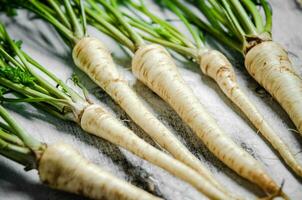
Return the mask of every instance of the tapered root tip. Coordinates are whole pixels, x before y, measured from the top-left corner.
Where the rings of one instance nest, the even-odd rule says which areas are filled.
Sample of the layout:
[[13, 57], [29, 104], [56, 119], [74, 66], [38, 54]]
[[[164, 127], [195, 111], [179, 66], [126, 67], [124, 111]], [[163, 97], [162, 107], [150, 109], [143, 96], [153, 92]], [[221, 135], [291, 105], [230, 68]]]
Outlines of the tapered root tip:
[[280, 197], [285, 200], [290, 200], [290, 198], [283, 192], [281, 188], [280, 189], [277, 193], [276, 193], [263, 198], [259, 198], [259, 200], [273, 200], [278, 197]]
[[289, 200], [290, 199], [286, 193], [284, 193], [282, 189], [283, 189], [284, 185], [284, 180], [281, 185], [277, 191], [269, 193], [270, 195], [266, 197], [262, 198], [259, 199], [262, 200], [273, 200], [278, 197], [279, 197], [285, 200]]
[[[252, 176], [252, 177], [251, 181], [255, 183], [261, 188], [262, 188], [265, 193], [266, 191], [266, 194], [273, 195], [280, 194], [280, 186], [267, 174], [261, 170], [262, 171], [254, 171], [254, 173]], [[282, 187], [281, 185], [281, 189], [282, 191]]]

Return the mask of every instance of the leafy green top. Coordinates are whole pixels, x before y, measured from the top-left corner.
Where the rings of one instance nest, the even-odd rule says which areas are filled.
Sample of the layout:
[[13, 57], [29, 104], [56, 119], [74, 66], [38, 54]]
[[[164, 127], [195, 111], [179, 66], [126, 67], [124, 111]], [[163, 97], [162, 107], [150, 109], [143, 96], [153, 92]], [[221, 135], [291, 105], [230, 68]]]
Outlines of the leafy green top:
[[[169, 23], [161, 19], [150, 12], [145, 5], [143, 1], [136, 3], [131, 0], [127, 0], [123, 1], [119, 0], [87, 0], [85, 6], [85, 10], [87, 14], [88, 23], [115, 39], [120, 43], [124, 45], [134, 52], [136, 51], [139, 46], [143, 45], [146, 41], [158, 43], [168, 47], [172, 48], [186, 56], [193, 57], [195, 56], [195, 52], [192, 48], [199, 48], [204, 45], [201, 39], [201, 32], [191, 25], [186, 19], [182, 18], [181, 19], [188, 27], [191, 30], [196, 46], [188, 39]], [[137, 15], [133, 12], [134, 10], [139, 11], [145, 18]]]
[[45, 148], [44, 144], [38, 141], [28, 134], [8, 112], [0, 104], [0, 117], [2, 121], [0, 123], [0, 154], [25, 166], [26, 171], [37, 167], [37, 162], [39, 155], [43, 152]]
[[16, 68], [9, 66], [1, 66], [0, 69], [0, 77], [5, 78], [13, 82], [14, 83], [21, 84], [25, 86], [34, 86], [35, 84], [36, 79], [33, 75], [26, 71], [22, 71], [20, 68]]
[[[203, 13], [207, 20], [197, 16], [197, 14], [191, 11], [188, 4], [178, 0], [168, 0], [171, 2], [183, 11], [183, 15], [198, 27], [208, 32], [222, 42], [231, 47], [243, 53], [245, 53], [251, 45], [258, 41], [271, 40], [272, 18], [272, 13], [271, 8], [267, 0], [225, 0], [191, 0], [190, 2]], [[264, 16], [262, 13], [263, 10]]]
[[73, 46], [77, 41], [86, 36], [86, 18], [83, 5], [82, 0], [73, 0], [75, 1], [67, 0], [7, 0], [0, 0], [1, 5], [0, 10], [7, 11], [8, 14], [15, 14], [15, 8], [24, 8], [32, 11], [39, 17], [43, 19], [54, 26], [63, 38], [65, 42], [69, 45]]
[[[123, 13], [131, 25], [139, 31], [143, 38], [151, 42], [157, 43], [172, 49], [187, 57], [196, 59], [197, 56], [200, 49], [205, 48], [204, 37], [202, 32], [195, 26], [186, 19], [183, 14], [181, 9], [180, 9], [168, 0], [157, 0], [161, 7], [166, 7], [170, 9], [179, 19], [186, 27], [191, 34], [193, 41], [186, 36], [182, 33], [174, 26], [170, 22], [159, 17], [152, 13], [147, 7], [143, 1], [140, 1], [140, 3], [136, 3], [132, 0], [123, 1], [123, 5], [128, 8], [128, 12], [124, 11]], [[134, 11], [130, 14], [129, 11]]]
[[[0, 101], [8, 103], [28, 102], [62, 119], [78, 122], [79, 115], [82, 111], [89, 103], [85, 97], [87, 97], [87, 92], [83, 85], [82, 86], [78, 79], [75, 83], [83, 89], [84, 95], [80, 95], [58, 78], [24, 52], [21, 48], [22, 41], [12, 41], [3, 24], [0, 23]], [[8, 158], [20, 163], [30, 169], [34, 168], [37, 160], [44, 149], [45, 145], [39, 142], [26, 133], [2, 106], [0, 106], [0, 118], [2, 118], [2, 123], [0, 120], [0, 153]]]
[[[30, 102], [36, 105], [43, 105], [41, 107], [61, 118], [70, 120], [77, 121], [76, 113], [79, 112], [79, 105], [85, 106], [87, 102], [84, 98], [75, 92], [62, 81], [21, 50], [21, 42], [12, 40], [6, 31], [4, 25], [0, 24], [0, 86], [2, 87], [0, 99], [3, 101], [16, 102]], [[7, 91], [8, 92], [15, 94], [16, 98], [6, 98]]]

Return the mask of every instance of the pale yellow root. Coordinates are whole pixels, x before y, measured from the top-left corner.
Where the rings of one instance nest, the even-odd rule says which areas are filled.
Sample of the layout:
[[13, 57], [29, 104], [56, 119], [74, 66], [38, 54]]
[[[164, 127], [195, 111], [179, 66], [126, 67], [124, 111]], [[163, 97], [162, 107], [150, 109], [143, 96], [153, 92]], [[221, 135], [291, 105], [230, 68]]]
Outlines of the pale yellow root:
[[57, 189], [85, 196], [93, 199], [102, 200], [106, 199], [111, 200], [160, 200], [161, 198], [156, 197], [114, 176], [109, 173], [104, 171], [98, 167], [84, 159], [79, 153], [69, 146], [61, 143], [48, 146], [42, 155], [39, 161], [38, 169], [41, 181], [51, 187]]
[[195, 170], [200, 174], [209, 180], [220, 189], [225, 191], [224, 187], [217, 182], [209, 170], [205, 168], [197, 158], [177, 139], [175, 135], [164, 126], [143, 104], [139, 97], [137, 95], [124, 79], [120, 76], [113, 61], [109, 51], [97, 38], [87, 37], [80, 40], [74, 48], [73, 51], [73, 58], [76, 65], [88, 75], [89, 75], [91, 79], [108, 93], [123, 109], [131, 118], [138, 125], [155, 141], [164, 149], [168, 151], [173, 157], [186, 164]]
[[116, 119], [102, 108], [101, 106], [97, 105], [92, 105], [86, 108], [82, 116], [81, 127], [86, 131], [92, 134], [105, 139], [112, 143], [124, 148], [133, 153], [141, 158], [150, 162], [164, 169], [173, 175], [192, 185], [194, 187], [199, 191], [211, 199], [234, 199], [227, 196], [226, 194], [219, 190], [206, 179], [199, 175], [196, 171], [179, 161], [173, 158], [161, 151], [152, 146], [141, 139], [130, 130], [124, 126]]
[[293, 68], [288, 56], [287, 52], [278, 44], [271, 41], [266, 41], [268, 42], [263, 42], [250, 49], [246, 55], [245, 60], [245, 65], [247, 70], [251, 76], [273, 96], [281, 105], [289, 115], [301, 134], [302, 134], [302, 81], [297, 72]]
[[160, 96], [168, 103], [169, 103], [180, 116], [192, 129], [199, 137], [212, 153], [215, 155], [228, 166], [239, 174], [252, 182], [256, 183], [259, 187], [263, 188], [266, 192], [273, 193], [278, 191], [279, 187], [266, 173], [263, 169], [261, 164], [239, 147], [227, 136], [223, 133], [214, 120], [210, 117], [194, 94], [181, 77], [169, 53], [162, 47], [154, 44], [153, 44], [144, 46], [138, 49], [133, 58], [132, 69], [137, 78], [140, 80]]
[[302, 177], [302, 168], [301, 166], [289, 148], [276, 133], [264, 119], [263, 117], [252, 103], [248, 98], [241, 90], [237, 82], [235, 73], [231, 64], [224, 55], [217, 51], [213, 50], [210, 50], [200, 55], [200, 66], [203, 73], [209, 76], [215, 80], [219, 86], [227, 96], [229, 98], [240, 108], [247, 117], [260, 132], [270, 143], [274, 148], [281, 156], [284, 160], [292, 169], [296, 174]]

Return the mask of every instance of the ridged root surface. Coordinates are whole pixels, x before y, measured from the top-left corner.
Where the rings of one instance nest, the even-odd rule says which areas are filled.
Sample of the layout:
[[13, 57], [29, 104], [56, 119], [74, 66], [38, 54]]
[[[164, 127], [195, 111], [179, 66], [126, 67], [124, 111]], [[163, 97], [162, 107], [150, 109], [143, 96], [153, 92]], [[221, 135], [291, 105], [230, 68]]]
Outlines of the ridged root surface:
[[242, 110], [242, 111], [255, 127], [270, 143], [273, 147], [281, 156], [284, 160], [292, 169], [297, 175], [302, 176], [302, 169], [301, 165], [297, 160], [294, 155], [290, 150], [288, 146], [286, 145], [275, 131], [266, 121], [257, 109], [245, 94], [241, 90], [236, 79], [236, 75], [233, 68], [231, 64], [225, 56], [219, 52], [215, 50], [210, 50], [200, 55], [200, 67], [203, 73], [209, 76], [216, 81], [216, 82], [229, 99]]
[[76, 65], [83, 71], [97, 84], [107, 92], [123, 109], [131, 118], [139, 126], [157, 143], [164, 149], [168, 151], [175, 158], [189, 166], [205, 177], [222, 190], [225, 188], [219, 184], [214, 178], [211, 172], [203, 166], [199, 160], [178, 140], [176, 136], [159, 121], [146, 107], [138, 96], [123, 78], [119, 74], [108, 49], [106, 47], [100, 40], [92, 37], [87, 37], [80, 40], [74, 48], [73, 51], [73, 58]]
[[61, 143], [48, 146], [40, 159], [38, 169], [41, 181], [52, 188], [61, 190], [85, 196], [92, 199], [103, 200], [142, 200], [140, 199], [149, 200], [159, 200], [162, 198], [158, 198], [112, 175], [84, 159], [79, 153], [69, 146]]
[[257, 45], [247, 52], [245, 59], [245, 65], [247, 70], [252, 77], [274, 97], [280, 104], [288, 114], [298, 129], [301, 135], [302, 133], [302, 81], [297, 72], [293, 69], [292, 64], [289, 59], [287, 53], [280, 45], [276, 43], [271, 41], [266, 41], [268, 42], [263, 42]]
[[143, 159], [148, 161], [164, 169], [171, 174], [179, 178], [195, 187], [198, 191], [202, 193], [211, 199], [222, 199], [220, 200], [232, 199], [225, 194], [219, 190], [206, 179], [204, 178], [191, 168], [175, 159], [163, 152], [157, 149], [151, 145], [147, 143], [136, 135], [130, 130], [122, 124], [110, 114], [104, 110], [101, 106], [97, 105], [92, 105], [84, 110], [81, 122], [81, 127], [86, 131], [92, 134], [107, 140], [112, 143], [121, 147], [129, 151]]
[[132, 64], [132, 70], [136, 77], [166, 101], [192, 129], [199, 137], [212, 153], [233, 170], [243, 177], [255, 183], [269, 193], [274, 193], [278, 191], [279, 187], [266, 173], [263, 169], [261, 164], [252, 157], [246, 152], [235, 144], [225, 133], [223, 133], [214, 120], [209, 115], [195, 96], [190, 88], [189, 88], [181, 77], [170, 55], [164, 48], [159, 45], [152, 44], [150, 45], [143, 46], [135, 53]]

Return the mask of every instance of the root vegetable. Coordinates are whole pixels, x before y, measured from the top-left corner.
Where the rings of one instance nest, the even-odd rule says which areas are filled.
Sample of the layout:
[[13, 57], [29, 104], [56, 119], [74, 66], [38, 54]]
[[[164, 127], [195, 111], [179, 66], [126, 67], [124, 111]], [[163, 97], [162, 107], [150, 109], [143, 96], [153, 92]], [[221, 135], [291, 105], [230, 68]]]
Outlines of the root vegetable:
[[138, 156], [164, 169], [173, 175], [192, 185], [194, 187], [200, 192], [204, 194], [211, 199], [233, 199], [222, 192], [215, 187], [204, 178], [191, 168], [169, 156], [151, 145], [145, 142], [137, 136], [131, 131], [120, 123], [101, 107], [98, 105], [92, 105], [87, 107], [83, 113], [81, 120], [81, 127], [86, 131], [92, 134], [105, 139], [126, 149]]
[[247, 70], [251, 76], [273, 96], [280, 104], [284, 108], [291, 118], [298, 129], [301, 134], [302, 132], [302, 113], [300, 112], [302, 108], [302, 82], [301, 78], [298, 74], [293, 68], [288, 56], [287, 52], [278, 44], [272, 41], [265, 41], [255, 46], [248, 51], [245, 56], [245, 65]]
[[[18, 48], [14, 42], [10, 40], [18, 54], [24, 66], [17, 62], [18, 73], [30, 76], [30, 84], [26, 82], [19, 85], [9, 78], [5, 77], [5, 85], [16, 92], [26, 95], [29, 99], [16, 100], [21, 101], [37, 102], [45, 108], [49, 112], [66, 120], [71, 120], [80, 124], [84, 130], [125, 148], [135, 154], [146, 160], [165, 169], [172, 174], [189, 183], [201, 192], [213, 199], [231, 199], [225, 193], [219, 190], [208, 180], [191, 168], [148, 144], [141, 139], [98, 105], [89, 105], [86, 88], [78, 81], [74, 81], [83, 90], [84, 98], [69, 87], [43, 67], [31, 59], [22, 52], [18, 52]], [[102, 43], [92, 38], [87, 38], [85, 14], [82, 1], [73, 1], [65, 0], [62, 2], [57, 1], [45, 2], [36, 1], [24, 2], [14, 1], [15, 4], [33, 11], [39, 16], [53, 25], [57, 28], [71, 48], [76, 47], [73, 53], [76, 63], [110, 94], [127, 110], [126, 105], [133, 107], [133, 103], [142, 104], [130, 89], [124, 81], [120, 78], [109, 54]], [[196, 158], [192, 159], [192, 155], [188, 150], [183, 151], [184, 147], [177, 140], [148, 110], [141, 107], [142, 113], [137, 113], [138, 110], [131, 111], [131, 116], [145, 128], [163, 147], [168, 146], [170, 150], [174, 150], [177, 152], [171, 152], [178, 158], [183, 159], [187, 156], [191, 157], [185, 161], [206, 175], [209, 173], [204, 167], [197, 166]], [[58, 84], [57, 88], [42, 78], [32, 70], [31, 65], [33, 65], [43, 72]], [[81, 16], [77, 18], [75, 12], [77, 6], [81, 12]], [[151, 127], [150, 121], [154, 122], [159, 127]], [[25, 74], [24, 69], [29, 69], [30, 74]], [[129, 97], [125, 94], [122, 92], [129, 92]], [[175, 147], [171, 142], [176, 141]], [[40, 82], [44, 84], [39, 88]], [[53, 8], [56, 12], [50, 12]], [[139, 119], [140, 116], [145, 120]], [[85, 45], [89, 44], [89, 48]]]
[[109, 51], [101, 41], [92, 37], [85, 37], [76, 44], [73, 50], [73, 58], [76, 65], [88, 75], [96, 83], [101, 87], [120, 105], [136, 124], [137, 124], [157, 143], [164, 149], [168, 151], [173, 157], [186, 164], [190, 167], [209, 180], [213, 184], [222, 189], [223, 188], [214, 178], [211, 172], [201, 164], [201, 162], [179, 141], [175, 135], [162, 124], [145, 106], [137, 95], [124, 79], [119, 74], [113, 61]]
[[132, 68], [133, 72], [136, 76], [139, 79], [171, 105], [181, 117], [192, 129], [215, 156], [216, 156], [228, 166], [242, 176], [261, 187], [267, 192], [272, 194], [277, 192], [279, 189], [278, 185], [270, 178], [259, 163], [247, 153], [236, 145], [231, 139], [222, 132], [215, 122], [207, 113], [199, 101], [181, 77], [172, 59], [167, 51], [161, 46], [152, 44], [141, 47], [135, 54], [133, 59]]
[[43, 153], [39, 161], [38, 166], [39, 175], [42, 182], [48, 185], [49, 187], [85, 196], [92, 199], [125, 200], [160, 200], [161, 198], [156, 197], [126, 182], [119, 179], [84, 159], [79, 153], [69, 146], [62, 143], [49, 145]]
[[[237, 82], [235, 73], [231, 64], [220, 52], [212, 50], [204, 53], [200, 55], [200, 66], [203, 73], [209, 76], [215, 80], [219, 86], [223, 91], [245, 114], [248, 118], [258, 130], [270, 143], [276, 151], [278, 151], [281, 156], [285, 161], [293, 170], [297, 174], [302, 177], [302, 167], [288, 147], [270, 126], [244, 93], [241, 90]], [[276, 79], [277, 73], [282, 73], [282, 69], [276, 67], [278, 66], [272, 66], [271, 71], [266, 73], [260, 69], [260, 63], [255, 63], [248, 71], [255, 76], [258, 74], [257, 78], [268, 84], [267, 87], [272, 87], [276, 88], [279, 86], [270, 86], [270, 83], [273, 83], [272, 79]], [[264, 52], [256, 54], [249, 55], [261, 60], [261, 55], [265, 55]], [[278, 94], [281, 98], [285, 98], [287, 94]], [[276, 70], [276, 76], [271, 72]], [[289, 87], [285, 92], [289, 92], [291, 88]], [[285, 73], [290, 73], [289, 71], [285, 70]], [[294, 76], [293, 79], [296, 80], [297, 76]], [[281, 82], [291, 82], [286, 80], [285, 80]], [[294, 84], [296, 84], [300, 81], [298, 77], [298, 82]], [[299, 112], [295, 112], [298, 114], [301, 116]], [[281, 64], [284, 66], [285, 62]], [[290, 106], [287, 104], [283, 106]], [[264, 62], [270, 62], [262, 60]], [[251, 63], [248, 63], [250, 67]], [[269, 53], [271, 54], [272, 49]], [[291, 106], [295, 107], [294, 105]]]
[[[50, 187], [61, 190], [99, 200], [103, 199], [120, 200], [160, 200], [161, 198], [156, 197], [112, 175], [86, 160], [76, 151], [71, 147], [62, 143], [48, 145], [37, 140], [29, 134], [15, 120], [1, 105], [0, 108], [0, 116], [2, 121], [0, 125], [0, 154], [9, 159], [19, 163], [24, 166], [26, 170], [37, 170], [41, 181]], [[13, 138], [19, 140], [18, 144], [12, 141]], [[7, 134], [2, 134], [7, 132]]]

